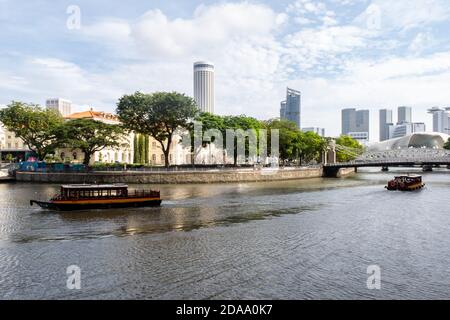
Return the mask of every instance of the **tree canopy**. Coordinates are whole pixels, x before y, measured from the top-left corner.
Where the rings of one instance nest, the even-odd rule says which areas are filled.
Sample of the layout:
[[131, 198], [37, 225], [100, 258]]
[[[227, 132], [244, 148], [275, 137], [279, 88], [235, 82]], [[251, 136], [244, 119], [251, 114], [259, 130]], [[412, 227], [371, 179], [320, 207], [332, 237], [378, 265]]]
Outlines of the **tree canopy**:
[[[296, 157], [297, 143], [298, 142], [300, 133], [295, 123], [290, 121], [284, 120], [270, 120], [264, 123], [271, 137], [271, 130], [279, 130], [279, 153], [280, 159], [285, 160], [292, 160]], [[270, 137], [268, 140], [269, 144], [271, 141]], [[267, 149], [271, 151], [271, 148]]]
[[109, 147], [113, 148], [117, 148], [124, 145], [126, 142], [122, 142], [124, 137], [124, 130], [120, 125], [109, 124], [91, 119], [76, 119], [67, 122], [65, 125], [65, 133], [67, 146], [71, 147], [74, 149], [79, 148], [84, 154], [84, 164], [89, 165], [92, 155], [97, 152]]
[[40, 160], [44, 159], [46, 155], [54, 153], [56, 149], [64, 144], [64, 120], [58, 112], [50, 109], [44, 109], [37, 105], [14, 101], [0, 112], [0, 121], [5, 127], [9, 131], [14, 133], [16, 137], [22, 139], [29, 149], [35, 152]]
[[[194, 120], [202, 124], [202, 138], [206, 131], [213, 130], [213, 129], [220, 133], [222, 137], [221, 145], [217, 147], [225, 149], [227, 145], [227, 139], [230, 135], [227, 137], [227, 130], [231, 130], [233, 134], [233, 151], [234, 155], [233, 160], [234, 165], [237, 165], [238, 159], [238, 141], [244, 142], [244, 146], [240, 146], [245, 148], [245, 157], [248, 157], [250, 154], [257, 155], [259, 151], [259, 130], [263, 127], [260, 121], [254, 118], [243, 115], [237, 116], [221, 116], [208, 113], [200, 113]], [[249, 137], [246, 136], [248, 130], [254, 130], [255, 136], [256, 144], [249, 144]], [[192, 150], [197, 152], [200, 150], [194, 150], [193, 136], [194, 134], [194, 127], [192, 123], [189, 127], [191, 136], [191, 142]], [[211, 137], [211, 141], [202, 141], [203, 146], [210, 143], [214, 143], [217, 137]]]
[[319, 160], [321, 152], [325, 150], [327, 143], [325, 139], [313, 132], [303, 132], [299, 130], [295, 123], [287, 120], [280, 120], [276, 119], [265, 122], [266, 127], [269, 133], [271, 129], [275, 129], [279, 130], [279, 147], [280, 159], [284, 161], [293, 161], [298, 160], [300, 164], [304, 162], [310, 162], [314, 160]]
[[146, 94], [139, 92], [129, 95], [121, 97], [117, 105], [117, 113], [125, 128], [138, 133], [151, 136], [160, 143], [165, 157], [165, 166], [170, 167], [170, 159], [169, 154], [173, 136], [177, 129], [185, 129], [189, 127], [190, 119], [193, 119], [199, 113], [197, 107], [193, 99], [183, 94], [172, 92], [158, 92], [151, 94]]
[[349, 136], [345, 135], [341, 135], [340, 137], [336, 139], [336, 144], [347, 148], [348, 150], [347, 152], [340, 150], [337, 151], [337, 161], [340, 162], [347, 162], [355, 159], [357, 155], [357, 154], [361, 154], [364, 150], [364, 147], [356, 140]]

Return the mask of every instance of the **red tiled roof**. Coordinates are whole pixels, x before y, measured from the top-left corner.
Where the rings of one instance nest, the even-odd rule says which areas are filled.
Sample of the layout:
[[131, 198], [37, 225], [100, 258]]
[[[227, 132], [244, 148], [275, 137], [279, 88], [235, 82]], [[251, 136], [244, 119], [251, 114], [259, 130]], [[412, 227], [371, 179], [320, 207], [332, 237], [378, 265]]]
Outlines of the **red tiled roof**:
[[103, 119], [115, 121], [119, 121], [117, 116], [113, 114], [100, 111], [89, 110], [89, 111], [80, 112], [71, 114], [65, 117], [67, 119], [83, 119], [88, 118], [93, 119], [97, 118], [98, 119]]

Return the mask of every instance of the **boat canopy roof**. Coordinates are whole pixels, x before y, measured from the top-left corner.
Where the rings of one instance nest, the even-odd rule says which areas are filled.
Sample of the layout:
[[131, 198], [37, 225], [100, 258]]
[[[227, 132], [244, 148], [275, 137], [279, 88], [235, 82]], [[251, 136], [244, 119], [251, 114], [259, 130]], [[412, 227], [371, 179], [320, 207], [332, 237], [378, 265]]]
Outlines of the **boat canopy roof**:
[[123, 184], [110, 184], [100, 185], [80, 184], [73, 184], [71, 185], [62, 185], [61, 187], [62, 189], [81, 190], [100, 190], [98, 189], [104, 190], [108, 190], [127, 189], [129, 185]]
[[422, 178], [422, 176], [418, 175], [405, 175], [401, 176], [397, 176], [394, 178], [414, 178], [412, 179]]

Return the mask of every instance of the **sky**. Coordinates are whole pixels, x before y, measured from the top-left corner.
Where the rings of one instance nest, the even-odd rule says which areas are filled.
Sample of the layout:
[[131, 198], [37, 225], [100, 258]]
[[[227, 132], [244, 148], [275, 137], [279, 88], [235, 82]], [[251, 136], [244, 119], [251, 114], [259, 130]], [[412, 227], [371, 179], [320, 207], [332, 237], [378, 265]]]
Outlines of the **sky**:
[[173, 1], [131, 0], [126, 1], [96, 0], [0, 0], [0, 105], [6, 105], [12, 100], [44, 104], [47, 97], [62, 97], [73, 101], [75, 111], [93, 109], [113, 112], [120, 96], [134, 92], [177, 91], [193, 96], [193, 62], [200, 60], [212, 61], [216, 67], [216, 114], [245, 114], [262, 120], [279, 116], [280, 101], [284, 99], [287, 86], [300, 90], [302, 94], [302, 125], [324, 127], [330, 136], [339, 135], [341, 130], [341, 109], [351, 107], [371, 109], [371, 140], [378, 140], [378, 108], [394, 109], [404, 105], [413, 107], [413, 121], [426, 122], [428, 131], [432, 131], [431, 116], [425, 112], [431, 106], [450, 106], [450, 7], [447, 0], [358, 0], [204, 1], [182, 0]]

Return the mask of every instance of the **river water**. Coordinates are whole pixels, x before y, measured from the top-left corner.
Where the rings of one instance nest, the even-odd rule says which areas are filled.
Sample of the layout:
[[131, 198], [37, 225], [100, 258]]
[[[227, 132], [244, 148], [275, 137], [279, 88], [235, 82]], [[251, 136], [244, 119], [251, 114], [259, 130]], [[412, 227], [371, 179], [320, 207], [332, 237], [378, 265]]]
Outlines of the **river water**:
[[[383, 187], [390, 178], [401, 170], [382, 173], [377, 170], [366, 171], [345, 179], [321, 179], [268, 183], [154, 186], [161, 189], [164, 200], [162, 208], [154, 208], [62, 213], [48, 212], [28, 205], [30, 199], [47, 199], [58, 189], [57, 185], [22, 184], [0, 184], [0, 299], [285, 299], [412, 299], [450, 298], [450, 171], [443, 170], [423, 175], [427, 186], [424, 190], [412, 193], [388, 192]], [[81, 271], [81, 290], [67, 289], [67, 267], [77, 265]], [[379, 266], [381, 289], [369, 289], [367, 268], [372, 265]]]

